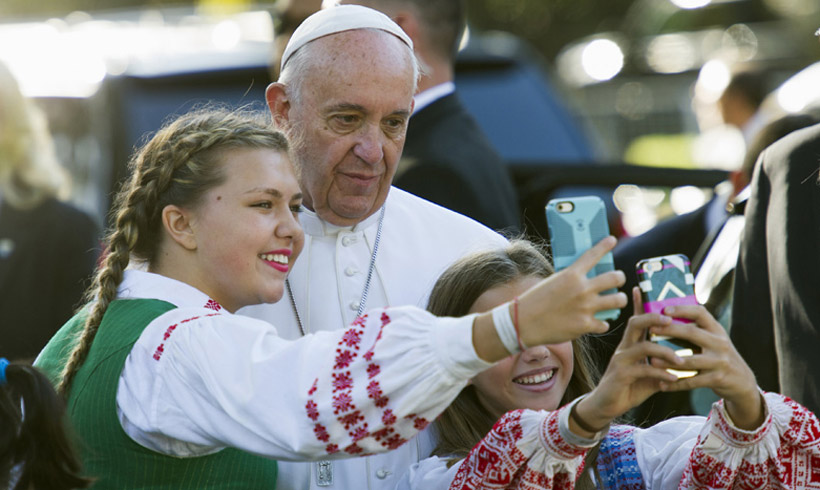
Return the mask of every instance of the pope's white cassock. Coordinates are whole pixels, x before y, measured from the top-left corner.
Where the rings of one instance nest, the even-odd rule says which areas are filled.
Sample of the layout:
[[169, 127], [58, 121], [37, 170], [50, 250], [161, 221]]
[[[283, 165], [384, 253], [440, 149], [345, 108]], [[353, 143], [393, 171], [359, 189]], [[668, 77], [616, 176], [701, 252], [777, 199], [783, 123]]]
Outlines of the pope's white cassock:
[[[283, 338], [295, 339], [307, 332], [344, 328], [356, 318], [370, 267], [380, 216], [378, 211], [353, 227], [338, 227], [322, 221], [313, 212], [305, 211], [299, 216], [306, 235], [305, 247], [288, 276], [294, 301], [286, 294], [279, 303], [244, 308], [238, 312], [271, 322]], [[366, 309], [387, 306], [417, 305], [425, 308], [430, 290], [441, 273], [457, 259], [472, 251], [505, 246], [507, 242], [503, 237], [475, 221], [392, 187], [387, 199], [379, 244], [365, 305]], [[280, 462], [277, 490], [295, 490], [331, 488], [346, 489], [392, 490], [406, 469], [428, 455], [433, 446], [428, 431], [393, 451], [380, 455], [329, 462], [299, 463]], [[301, 318], [301, 330], [293, 306]]]

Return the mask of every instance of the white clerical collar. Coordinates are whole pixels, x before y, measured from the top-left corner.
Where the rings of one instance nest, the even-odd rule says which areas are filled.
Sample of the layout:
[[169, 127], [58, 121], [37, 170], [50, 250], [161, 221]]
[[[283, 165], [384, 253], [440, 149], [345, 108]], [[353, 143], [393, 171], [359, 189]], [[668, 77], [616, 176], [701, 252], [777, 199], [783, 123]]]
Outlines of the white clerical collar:
[[341, 232], [353, 232], [366, 229], [370, 227], [378, 224], [379, 214], [378, 210], [357, 224], [352, 226], [337, 226], [320, 219], [315, 212], [308, 209], [303, 206], [299, 216], [300, 223], [307, 235], [314, 236], [334, 236]]
[[414, 96], [414, 114], [433, 102], [454, 92], [456, 87], [452, 81], [449, 81], [430, 88], [419, 93]]
[[189, 284], [158, 274], [136, 269], [125, 269], [123, 279], [118, 288], [118, 299], [154, 299], [166, 301], [178, 307], [207, 307], [213, 309], [214, 301], [207, 295]]

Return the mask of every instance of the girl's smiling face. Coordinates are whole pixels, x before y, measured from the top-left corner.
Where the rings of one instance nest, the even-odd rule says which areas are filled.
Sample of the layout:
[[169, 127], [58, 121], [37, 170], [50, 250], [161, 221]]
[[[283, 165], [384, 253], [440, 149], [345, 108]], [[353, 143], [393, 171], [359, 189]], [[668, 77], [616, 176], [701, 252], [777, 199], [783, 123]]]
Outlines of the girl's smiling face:
[[[573, 350], [571, 342], [532, 347], [521, 353], [509, 356], [473, 378], [472, 383], [475, 387], [479, 400], [492, 414], [498, 417], [511, 410], [524, 408], [533, 409], [554, 410], [558, 407], [571, 378], [573, 370]], [[473, 304], [470, 313], [485, 312], [522, 294], [542, 279], [534, 276], [526, 276], [485, 291]]]
[[304, 235], [298, 220], [298, 213], [301, 202], [301, 192], [290, 162], [286, 154], [270, 149], [227, 149], [220, 156], [226, 177], [223, 183], [211, 189], [204, 195], [201, 203], [191, 210], [191, 228], [196, 238], [197, 270], [193, 285], [208, 295], [230, 311], [252, 304], [276, 302], [283, 296], [285, 277], [304, 244]]

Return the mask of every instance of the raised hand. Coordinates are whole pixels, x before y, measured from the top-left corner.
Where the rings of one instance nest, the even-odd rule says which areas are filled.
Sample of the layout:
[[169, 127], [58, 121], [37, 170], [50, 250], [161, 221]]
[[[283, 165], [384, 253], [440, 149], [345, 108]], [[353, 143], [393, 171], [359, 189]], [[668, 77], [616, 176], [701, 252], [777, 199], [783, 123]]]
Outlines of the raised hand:
[[602, 296], [598, 294], [606, 290], [622, 286], [626, 280], [622, 271], [611, 271], [589, 279], [587, 274], [616, 243], [615, 238], [610, 236], [602, 240], [578, 258], [572, 265], [544, 280], [520, 297], [519, 314], [520, 339], [528, 346], [566, 342], [588, 333], [603, 333], [609, 328], [607, 323], [594, 317], [595, 312], [610, 309], [619, 309], [626, 305], [626, 295], [621, 292]]
[[725, 407], [736, 426], [742, 429], [752, 430], [760, 426], [764, 418], [763, 402], [753, 373], [735, 348], [725, 330], [703, 306], [680, 306], [668, 307], [663, 311], [667, 315], [692, 320], [694, 323], [674, 323], [663, 326], [652, 326], [652, 333], [671, 336], [687, 340], [701, 346], [702, 352], [683, 359], [683, 363], [672, 366], [658, 361], [652, 361], [655, 365], [685, 369], [697, 370], [698, 374], [694, 377], [682, 379], [660, 386], [665, 391], [689, 390], [700, 387], [709, 387], [719, 396], [724, 398]]
[[[659, 391], [665, 383], [672, 383], [678, 380], [676, 376], [666, 371], [665, 367], [679, 367], [683, 361], [670, 348], [647, 341], [646, 336], [649, 329], [662, 328], [672, 323], [672, 318], [666, 315], [642, 313], [641, 301], [638, 287], [632, 290], [635, 311], [629, 321], [621, 341], [616, 349], [602, 378], [596, 387], [576, 408], [576, 413], [588, 426], [602, 429], [617, 417], [646, 400], [651, 395]], [[663, 366], [647, 363], [649, 357], [665, 361]]]

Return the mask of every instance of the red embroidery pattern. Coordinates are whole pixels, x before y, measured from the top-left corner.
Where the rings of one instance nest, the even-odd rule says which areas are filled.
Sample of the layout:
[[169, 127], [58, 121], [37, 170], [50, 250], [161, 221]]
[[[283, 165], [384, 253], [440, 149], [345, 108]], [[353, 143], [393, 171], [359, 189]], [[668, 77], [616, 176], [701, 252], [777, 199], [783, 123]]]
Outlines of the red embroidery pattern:
[[316, 421], [319, 416], [318, 408], [316, 404], [313, 400], [309, 400], [306, 405], [306, 408], [308, 416], [311, 420]]
[[[381, 324], [372, 346], [362, 355], [362, 359], [367, 362], [365, 369], [369, 381], [366, 388], [367, 394], [377, 408], [382, 409], [381, 422], [385, 427], [371, 433], [363, 411], [357, 407], [352, 394], [354, 388], [356, 377], [364, 373], [354, 375], [352, 368], [361, 369], [362, 364], [358, 358], [368, 316], [364, 315], [357, 318], [341, 336], [336, 349], [330, 383], [332, 391], [331, 404], [336, 421], [344, 428], [351, 441], [348, 446], [341, 448], [336, 444], [330, 443], [331, 437], [329, 428], [318, 422], [321, 416], [318, 403], [312, 398], [317, 394], [319, 379], [315, 379], [308, 392], [308, 401], [305, 406], [307, 416], [314, 424], [314, 433], [319, 441], [325, 443], [325, 450], [329, 453], [341, 451], [354, 455], [365, 455], [365, 450], [358, 442], [370, 437], [386, 448], [395, 449], [407, 441], [393, 426], [397, 423], [397, 417], [388, 406], [390, 397], [385, 396], [377, 378], [381, 373], [381, 367], [377, 362], [373, 362], [375, 347], [382, 337], [384, 327], [390, 323], [390, 318], [385, 312], [379, 316]], [[403, 417], [410, 423], [401, 426], [421, 430], [429, 425], [429, 421], [414, 414]]]
[[328, 442], [329, 438], [329, 435], [326, 428], [322, 424], [318, 423], [314, 425], [314, 432], [316, 435], [317, 439], [323, 442]]
[[383, 312], [380, 319], [382, 323], [378, 334], [373, 344], [363, 356], [366, 361], [371, 361], [373, 357], [376, 344], [381, 340], [383, 332], [385, 326], [390, 323], [390, 319], [388, 315]]
[[[517, 410], [506, 414], [498, 421], [488, 435], [474, 448], [463, 462], [449, 488], [453, 490], [457, 489], [470, 490], [484, 489], [488, 490], [505, 489], [533, 490], [538, 489], [574, 489], [574, 481], [583, 469], [581, 464], [577, 474], [559, 473], [553, 479], [530, 468], [526, 463], [533, 454], [524, 454], [516, 445], [523, 435], [520, 422], [523, 411]], [[551, 439], [548, 443], [553, 447], [561, 447], [567, 444], [552, 439], [554, 435], [551, 428], [557, 427], [558, 411], [552, 411], [542, 425], [545, 429], [544, 434]], [[578, 453], [577, 457], [582, 458], [586, 451], [576, 449], [571, 453]]]
[[212, 299], [209, 299], [204, 306], [206, 308], [211, 309], [215, 311], [219, 311], [222, 310], [222, 306], [219, 303]]
[[362, 333], [354, 329], [350, 329], [345, 332], [342, 338], [342, 342], [346, 345], [355, 349], [359, 349], [359, 344], [361, 341], [361, 337]]
[[219, 314], [217, 312], [212, 314], [202, 315], [189, 318], [183, 320], [176, 324], [171, 325], [168, 327], [163, 335], [163, 340], [155, 350], [154, 354], [152, 356], [154, 360], [159, 361], [161, 357], [164, 352], [164, 344], [169, 338], [173, 332], [179, 325], [183, 324], [203, 318], [211, 317]]
[[[791, 411], [787, 430], [780, 436], [778, 452], [765, 460], [755, 463], [741, 459], [737, 468], [732, 468], [729, 464], [704, 451], [703, 436], [699, 437], [683, 475], [679, 489], [722, 489], [726, 488], [751, 489], [790, 488], [799, 489], [820, 489], [820, 423], [811, 411], [787, 398], [779, 395], [766, 394], [769, 406], [783, 404]], [[761, 429], [752, 434], [744, 434], [731, 427], [718, 412], [712, 431], [729, 438], [727, 443], [741, 450], [752, 447], [749, 442], [759, 442], [760, 435], [776, 429], [770, 414]], [[712, 436], [707, 432], [706, 437]]]
[[333, 381], [332, 383], [334, 392], [338, 391], [351, 389], [353, 385], [353, 380], [352, 380], [350, 371], [347, 371], [343, 373], [332, 373]]

